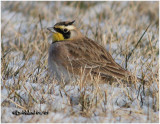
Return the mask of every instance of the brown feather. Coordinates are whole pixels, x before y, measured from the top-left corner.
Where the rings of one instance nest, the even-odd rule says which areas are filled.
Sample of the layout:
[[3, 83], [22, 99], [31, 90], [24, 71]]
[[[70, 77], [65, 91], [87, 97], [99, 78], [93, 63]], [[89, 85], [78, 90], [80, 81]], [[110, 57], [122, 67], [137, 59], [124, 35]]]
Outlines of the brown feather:
[[[116, 63], [112, 57], [105, 49], [105, 48], [88, 38], [87, 37], [83, 37], [78, 39], [72, 40], [67, 40], [54, 43], [57, 45], [55, 51], [53, 51], [57, 58], [56, 59], [57, 64], [60, 65], [64, 66], [70, 73], [73, 73], [79, 75], [81, 72], [81, 68], [82, 70], [84, 69], [86, 73], [92, 72], [90, 73], [94, 75], [99, 75], [108, 79], [108, 77], [123, 78], [130, 76], [130, 72], [129, 72], [124, 69], [118, 64]], [[57, 61], [60, 60], [62, 61]]]

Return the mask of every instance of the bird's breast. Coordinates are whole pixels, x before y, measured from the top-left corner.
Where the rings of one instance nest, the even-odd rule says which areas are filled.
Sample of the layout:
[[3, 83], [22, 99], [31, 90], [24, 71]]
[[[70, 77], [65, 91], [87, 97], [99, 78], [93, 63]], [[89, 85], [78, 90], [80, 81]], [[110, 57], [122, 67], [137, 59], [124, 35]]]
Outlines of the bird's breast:
[[50, 71], [52, 74], [53, 75], [54, 75], [57, 80], [60, 81], [62, 77], [63, 77], [65, 81], [67, 81], [71, 78], [68, 76], [70, 76], [69, 72], [67, 70], [66, 65], [68, 64], [67, 57], [67, 51], [64, 45], [57, 42], [58, 43], [54, 43], [50, 45], [49, 52], [48, 63], [48, 67]]

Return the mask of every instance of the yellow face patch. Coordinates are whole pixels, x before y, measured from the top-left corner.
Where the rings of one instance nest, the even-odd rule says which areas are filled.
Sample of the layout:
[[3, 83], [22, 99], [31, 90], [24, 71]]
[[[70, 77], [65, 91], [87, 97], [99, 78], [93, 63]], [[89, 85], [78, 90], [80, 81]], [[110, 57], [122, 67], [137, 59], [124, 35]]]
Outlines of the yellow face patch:
[[62, 34], [57, 32], [54, 32], [53, 35], [53, 42], [58, 41], [64, 40], [64, 38]]

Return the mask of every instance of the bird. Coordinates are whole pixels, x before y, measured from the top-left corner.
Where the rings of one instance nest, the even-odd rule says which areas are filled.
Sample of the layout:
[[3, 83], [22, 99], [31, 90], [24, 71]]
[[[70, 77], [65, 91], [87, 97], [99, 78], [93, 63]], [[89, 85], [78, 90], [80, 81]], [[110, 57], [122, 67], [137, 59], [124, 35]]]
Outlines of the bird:
[[71, 21], [62, 21], [57, 23], [52, 27], [47, 28], [52, 34], [52, 42], [49, 49], [48, 63], [48, 67], [50, 71], [58, 81], [64, 81], [62, 82], [67, 83], [71, 82], [71, 79], [75, 80], [82, 76], [84, 80], [90, 81], [92, 79], [97, 79], [94, 77], [99, 77], [102, 83], [115, 81], [119, 79], [122, 80], [130, 80], [134, 77], [131, 72], [128, 71], [122, 67], [117, 63], [115, 61], [107, 50], [102, 46], [93, 40], [82, 34], [78, 28], [74, 25], [75, 20]]

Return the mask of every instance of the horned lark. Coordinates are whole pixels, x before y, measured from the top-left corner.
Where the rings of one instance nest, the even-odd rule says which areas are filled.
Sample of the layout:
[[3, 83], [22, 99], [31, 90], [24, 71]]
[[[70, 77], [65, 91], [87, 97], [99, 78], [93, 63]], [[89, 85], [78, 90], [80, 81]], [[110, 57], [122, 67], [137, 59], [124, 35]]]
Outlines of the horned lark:
[[50, 45], [48, 62], [49, 68], [52, 73], [56, 78], [57, 80], [61, 81], [62, 79], [66, 82], [67, 82], [71, 79], [70, 78], [74, 76], [77, 77], [81, 76], [82, 74], [85, 75], [86, 79], [90, 79], [92, 75], [92, 77], [99, 76], [102, 80], [109, 81], [113, 79], [125, 79], [131, 76], [130, 72], [124, 69], [118, 64], [116, 63], [112, 57], [106, 50], [106, 49], [92, 40], [85, 36], [73, 25], [74, 21], [68, 21], [64, 22], [61, 22], [57, 23], [52, 27], [47, 29], [53, 33], [53, 41], [51, 45]]

